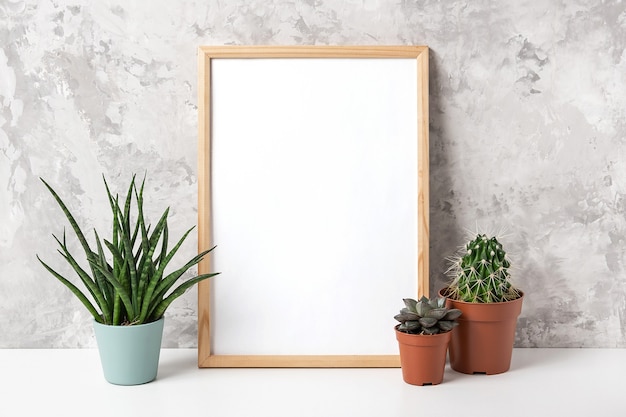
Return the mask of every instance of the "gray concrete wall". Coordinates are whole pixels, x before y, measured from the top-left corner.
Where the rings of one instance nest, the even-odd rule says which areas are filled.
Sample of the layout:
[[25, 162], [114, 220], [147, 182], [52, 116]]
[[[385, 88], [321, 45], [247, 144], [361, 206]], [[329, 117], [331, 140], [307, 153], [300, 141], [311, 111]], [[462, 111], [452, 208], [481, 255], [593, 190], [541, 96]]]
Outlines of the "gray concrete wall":
[[[518, 347], [626, 347], [622, 321], [626, 311], [624, 253], [626, 246], [625, 194], [626, 4], [618, 1], [429, 1], [337, 0], [311, 1], [247, 0], [227, 1], [38, 1], [0, 0], [0, 347], [85, 347], [94, 345], [89, 316], [69, 292], [44, 271], [35, 258], [36, 252], [62, 270], [51, 233], [59, 233], [66, 223], [37, 178], [42, 176], [64, 193], [81, 223], [106, 231], [109, 219], [101, 175], [123, 188], [133, 172], [148, 172], [147, 194], [154, 217], [171, 205], [171, 234], [179, 234], [197, 222], [196, 48], [200, 45], [242, 44], [425, 45], [430, 46], [430, 125], [431, 292], [443, 286], [446, 261], [466, 239], [468, 230], [504, 231], [503, 242], [515, 265], [515, 282], [528, 293], [517, 333]], [[194, 289], [169, 308], [164, 347], [196, 346], [196, 294]], [[197, 244], [193, 236], [182, 249], [181, 259], [193, 256]]]

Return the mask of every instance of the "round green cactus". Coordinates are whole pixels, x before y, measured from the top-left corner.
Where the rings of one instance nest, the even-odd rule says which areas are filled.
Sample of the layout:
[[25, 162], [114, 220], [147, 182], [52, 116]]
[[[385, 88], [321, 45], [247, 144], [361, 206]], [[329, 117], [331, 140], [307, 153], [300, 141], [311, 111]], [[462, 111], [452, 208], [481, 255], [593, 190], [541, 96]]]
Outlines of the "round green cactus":
[[449, 272], [453, 279], [447, 290], [446, 295], [450, 298], [462, 301], [476, 303], [488, 303], [510, 301], [520, 297], [519, 291], [511, 284], [509, 271], [510, 263], [502, 246], [495, 237], [488, 238], [485, 234], [479, 234], [465, 246], [465, 253], [453, 260]]

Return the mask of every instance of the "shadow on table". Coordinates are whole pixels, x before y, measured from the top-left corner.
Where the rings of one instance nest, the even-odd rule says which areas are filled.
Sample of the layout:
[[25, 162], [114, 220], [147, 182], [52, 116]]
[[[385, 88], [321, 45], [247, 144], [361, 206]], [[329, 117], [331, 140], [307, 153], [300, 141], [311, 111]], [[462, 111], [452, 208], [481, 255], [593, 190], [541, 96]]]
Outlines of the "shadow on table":
[[565, 361], [571, 361], [571, 357], [576, 355], [580, 348], [517, 348], [513, 350], [513, 355], [509, 372], [542, 366], [549, 364], [554, 364]]
[[169, 357], [166, 355], [162, 355], [160, 359], [157, 380], [161, 380], [174, 377], [179, 377], [198, 369], [196, 356], [190, 355]]
[[[505, 373], [508, 374], [523, 371], [537, 367], [543, 367], [547, 365], [553, 365], [562, 362], [571, 362], [571, 359], [580, 348], [516, 348], [513, 352], [510, 369]], [[451, 382], [463, 379], [471, 375], [455, 371], [451, 367], [447, 361], [444, 382]], [[488, 375], [484, 374], [476, 374], [477, 376]]]

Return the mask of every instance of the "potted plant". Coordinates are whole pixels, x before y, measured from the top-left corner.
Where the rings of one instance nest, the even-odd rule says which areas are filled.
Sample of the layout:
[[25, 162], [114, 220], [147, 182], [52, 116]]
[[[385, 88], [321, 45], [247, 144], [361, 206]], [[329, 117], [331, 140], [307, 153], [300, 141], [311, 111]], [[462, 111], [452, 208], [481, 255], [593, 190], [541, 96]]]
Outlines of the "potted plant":
[[398, 340], [403, 378], [406, 383], [414, 385], [434, 385], [442, 383], [445, 366], [448, 345], [453, 328], [459, 324], [455, 321], [462, 314], [459, 310], [445, 308], [445, 298], [430, 299], [423, 297], [419, 301], [409, 298], [403, 299], [405, 306], [394, 318], [401, 323], [395, 326], [396, 336]]
[[496, 374], [506, 372], [510, 367], [513, 346], [514, 342], [517, 319], [521, 311], [524, 294], [511, 283], [509, 269], [511, 265], [501, 244], [495, 236], [490, 238], [484, 234], [478, 234], [475, 238], [469, 241], [459, 255], [451, 259], [451, 265], [448, 271], [452, 279], [450, 284], [438, 293], [447, 298], [446, 306], [461, 310], [463, 314], [459, 321], [459, 327], [450, 340], [450, 361], [452, 369], [464, 373]]
[[111, 192], [105, 178], [104, 182], [112, 215], [112, 235], [110, 240], [100, 238], [98, 232], [94, 229], [94, 244], [90, 245], [85, 235], [69, 210], [57, 193], [47, 182], [41, 179], [64, 213], [84, 251], [85, 262], [81, 265], [69, 249], [64, 232], [61, 238], [53, 235], [59, 247], [58, 251], [69, 264], [88, 291], [84, 292], [38, 257], [44, 268], [67, 287], [94, 317], [94, 327], [105, 379], [111, 383], [121, 385], [135, 385], [149, 382], [156, 378], [164, 321], [164, 313], [173, 301], [198, 282], [216, 275], [216, 273], [197, 275], [175, 286], [180, 277], [193, 266], [199, 263], [213, 248], [202, 252], [177, 269], [166, 273], [166, 268], [192, 229], [187, 230], [170, 250], [168, 246], [169, 239], [167, 219], [169, 207], [162, 215], [154, 228], [146, 224], [143, 207], [143, 196], [145, 177], [139, 188], [133, 175], [124, 202]]

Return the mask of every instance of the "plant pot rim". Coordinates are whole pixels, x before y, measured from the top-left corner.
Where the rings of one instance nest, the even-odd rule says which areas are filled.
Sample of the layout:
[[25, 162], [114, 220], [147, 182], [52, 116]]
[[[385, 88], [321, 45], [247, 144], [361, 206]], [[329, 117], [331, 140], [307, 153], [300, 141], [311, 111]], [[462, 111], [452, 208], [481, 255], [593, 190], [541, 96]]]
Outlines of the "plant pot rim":
[[469, 302], [447, 297], [444, 292], [451, 287], [447, 286], [438, 291], [438, 295], [447, 299], [455, 303], [475, 306], [479, 305], [483, 306], [496, 305], [503, 305], [511, 303], [516, 303], [523, 299], [525, 295], [524, 291], [518, 290], [520, 296], [513, 300], [499, 302], [483, 303], [473, 302]]
[[400, 331], [396, 328], [400, 325], [396, 325], [395, 329], [396, 339], [400, 345], [405, 345], [426, 348], [432, 348], [444, 344], [448, 344], [453, 331], [449, 331], [432, 335], [424, 334], [411, 334]]
[[165, 316], [161, 316], [159, 319], [154, 321], [140, 324], [124, 324], [116, 325], [101, 323], [94, 319], [93, 320], [94, 325], [109, 327], [113, 327], [123, 329], [121, 328], [127, 329], [136, 328], [142, 326], [147, 326], [156, 324], [164, 320]]
[[452, 333], [452, 329], [445, 332], [441, 332], [436, 334], [414, 334], [408, 333], [398, 330], [398, 328], [400, 324], [394, 326], [395, 331], [398, 333], [405, 335], [409, 337], [416, 336], [430, 337], [437, 336], [443, 336], [449, 333]]

